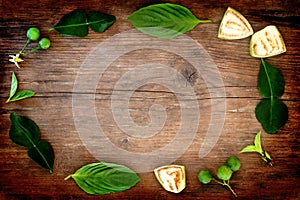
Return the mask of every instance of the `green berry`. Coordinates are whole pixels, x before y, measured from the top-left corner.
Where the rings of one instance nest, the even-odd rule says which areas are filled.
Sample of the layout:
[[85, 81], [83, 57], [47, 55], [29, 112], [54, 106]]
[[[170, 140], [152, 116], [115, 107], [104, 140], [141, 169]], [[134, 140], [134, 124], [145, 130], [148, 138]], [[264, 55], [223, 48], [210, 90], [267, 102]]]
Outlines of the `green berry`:
[[232, 175], [233, 172], [227, 165], [224, 165], [220, 166], [217, 170], [217, 175], [220, 179], [225, 181], [230, 179]]
[[235, 156], [231, 156], [227, 159], [226, 164], [229, 168], [230, 167], [232, 171], [236, 171], [240, 169], [241, 163], [240, 165], [240, 160]]
[[40, 32], [38, 28], [32, 27], [33, 28], [29, 28], [27, 32], [27, 35], [28, 39], [32, 40], [33, 41], [39, 40], [38, 39], [40, 35]]
[[47, 38], [42, 38], [39, 42], [39, 46], [43, 49], [48, 49], [50, 47], [51, 43], [49, 39]]
[[198, 175], [198, 179], [201, 183], [206, 184], [207, 184], [211, 181], [213, 177], [212, 173], [208, 170], [203, 170], [201, 171], [200, 171]]

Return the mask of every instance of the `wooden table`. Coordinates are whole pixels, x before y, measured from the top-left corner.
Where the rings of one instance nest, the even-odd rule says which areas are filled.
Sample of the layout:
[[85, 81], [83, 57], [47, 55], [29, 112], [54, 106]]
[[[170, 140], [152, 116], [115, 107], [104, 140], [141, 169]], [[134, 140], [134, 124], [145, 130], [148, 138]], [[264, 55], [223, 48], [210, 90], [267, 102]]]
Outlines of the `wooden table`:
[[[165, 108], [167, 118], [161, 131], [149, 138], [135, 138], [127, 135], [119, 128], [111, 111], [111, 97], [114, 91], [114, 86], [123, 75], [138, 66], [149, 63], [158, 63], [173, 68], [184, 76], [175, 80], [181, 87], [193, 87], [199, 106], [200, 118], [194, 139], [186, 151], [172, 163], [185, 165], [187, 174], [187, 187], [181, 194], [167, 193], [156, 180], [152, 172], [140, 173], [141, 181], [132, 189], [116, 194], [101, 196], [86, 195], [72, 180], [64, 181], [64, 178], [86, 164], [98, 161], [79, 135], [78, 126], [80, 122], [74, 120], [74, 85], [82, 64], [96, 46], [118, 35], [134, 29], [126, 17], [132, 12], [143, 7], [160, 1], [55, 1], [46, 0], [36, 1], [13, 1], [1, 0], [0, 5], [0, 51], [1, 55], [0, 116], [0, 199], [92, 199], [96, 198], [111, 199], [235, 199], [228, 190], [217, 184], [202, 185], [197, 179], [198, 171], [207, 168], [214, 172], [231, 155], [236, 155], [240, 158], [242, 165], [241, 169], [233, 175], [231, 182], [240, 199], [299, 199], [299, 129], [300, 110], [299, 105], [300, 74], [299, 69], [300, 24], [299, 1], [198, 1], [194, 0], [182, 1], [168, 1], [188, 7], [199, 19], [212, 19], [213, 23], [199, 25], [185, 35], [205, 48], [215, 65], [224, 84], [225, 96], [218, 97], [226, 102], [224, 125], [216, 142], [211, 151], [204, 158], [199, 158], [198, 154], [210, 124], [212, 104], [210, 105], [212, 98], [201, 74], [190, 76], [194, 68], [187, 60], [174, 53], [155, 48], [147, 48], [129, 52], [120, 56], [118, 50], [106, 56], [119, 56], [103, 73], [95, 91], [86, 90], [86, 95], [92, 94], [98, 121], [107, 138], [116, 146], [130, 152], [148, 153], [163, 147], [174, 138], [181, 124], [180, 102], [177, 94], [159, 84], [146, 84], [132, 91], [128, 106], [131, 118], [137, 125], [144, 126], [150, 123], [149, 109], [154, 104], [159, 104]], [[249, 20], [255, 32], [271, 24], [276, 25], [283, 35], [288, 52], [265, 60], [279, 69], [285, 78], [285, 92], [281, 99], [289, 108], [289, 119], [284, 128], [274, 135], [262, 133], [263, 146], [274, 158], [276, 164], [272, 167], [266, 166], [256, 153], [241, 154], [237, 153], [245, 146], [251, 144], [256, 133], [263, 129], [255, 117], [254, 110], [260, 98], [257, 88], [257, 76], [261, 60], [249, 56], [249, 39], [230, 41], [217, 39], [217, 31], [224, 12], [229, 5], [238, 10]], [[13, 144], [8, 135], [10, 124], [9, 116], [11, 112], [27, 116], [34, 120], [40, 127], [42, 139], [48, 140], [53, 146], [55, 154], [54, 173], [50, 174], [38, 166], [27, 157], [25, 148]], [[54, 32], [48, 32], [49, 28], [56, 24], [63, 15], [78, 8], [84, 9], [88, 12], [94, 10], [114, 15], [117, 19], [114, 25], [104, 33], [96, 33], [92, 31], [84, 38], [66, 37]], [[40, 27], [42, 36], [50, 38], [52, 45], [49, 49], [25, 56], [20, 69], [9, 62], [7, 53], [19, 50], [25, 42], [27, 29], [33, 26]], [[37, 93], [33, 98], [6, 104], [5, 102], [9, 94], [12, 70], [17, 74], [20, 89], [31, 89]], [[133, 169], [140, 164], [138, 159], [131, 158]], [[138, 44], [144, 37], [141, 33], [134, 39]], [[123, 157], [116, 163], [124, 164], [127, 158]], [[165, 160], [163, 152], [157, 159]], [[127, 102], [120, 95], [121, 104]], [[109, 153], [104, 153], [103, 158], [109, 157]]]

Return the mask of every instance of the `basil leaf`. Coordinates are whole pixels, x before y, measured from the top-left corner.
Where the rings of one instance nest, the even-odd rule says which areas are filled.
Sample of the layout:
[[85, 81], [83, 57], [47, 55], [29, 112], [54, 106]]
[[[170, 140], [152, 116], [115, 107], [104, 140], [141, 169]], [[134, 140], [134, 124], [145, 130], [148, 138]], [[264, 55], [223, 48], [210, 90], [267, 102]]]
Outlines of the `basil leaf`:
[[259, 131], [256, 135], [254, 140], [254, 144], [257, 150], [257, 152], [262, 154], [263, 152], [261, 145], [261, 131]]
[[75, 172], [75, 174], [70, 175], [64, 179], [66, 180], [72, 177], [80, 188], [89, 194], [104, 194], [115, 193], [123, 191], [129, 189], [138, 183], [141, 179], [136, 175], [137, 174], [126, 166], [110, 163], [98, 162], [100, 163], [93, 163], [82, 167]]
[[156, 4], [145, 7], [138, 10], [134, 12], [127, 17], [134, 27], [140, 31], [149, 35], [161, 38], [173, 38], [186, 32], [194, 28], [198, 24], [202, 22], [211, 22], [211, 20], [200, 20], [192, 14], [190, 10], [185, 7], [175, 4], [166, 3], [162, 4]]
[[26, 147], [31, 148], [38, 144], [38, 142], [40, 138], [40, 132], [39, 128], [34, 121], [24, 116], [21, 116], [14, 113], [10, 114], [11, 125], [9, 133], [9, 135], [12, 141], [17, 144]]
[[23, 90], [19, 92], [14, 95], [10, 100], [10, 102], [15, 101], [16, 101], [27, 98], [31, 97], [35, 95], [35, 92], [34, 92], [30, 90]]
[[272, 98], [270, 99], [265, 99], [260, 102], [256, 107], [255, 111], [256, 117], [260, 123], [261, 123], [263, 128], [267, 133], [274, 134], [284, 126], [288, 119], [288, 109], [286, 105], [282, 102], [276, 98]]
[[85, 11], [81, 9], [77, 9], [63, 16], [59, 22], [53, 27], [49, 30], [55, 30], [60, 33], [64, 35], [75, 36], [80, 37], [84, 37], [88, 35], [88, 31], [87, 18]]
[[52, 147], [49, 142], [45, 141], [39, 141], [37, 145], [30, 149], [29, 149], [27, 153], [30, 158], [42, 167], [49, 170], [50, 173], [52, 173], [53, 166], [54, 162], [54, 152]]
[[276, 97], [282, 96], [284, 92], [284, 79], [280, 71], [270, 64], [261, 59], [261, 67], [258, 76], [258, 88], [261, 96], [265, 98]]
[[245, 147], [240, 151], [240, 153], [249, 152], [258, 152], [258, 151], [255, 145], [249, 145]]
[[7, 99], [6, 103], [10, 102], [11, 99], [15, 94], [17, 90], [18, 86], [18, 82], [14, 72], [12, 72], [12, 77], [11, 86], [9, 98]]
[[107, 14], [102, 14], [104, 13], [94, 11], [94, 12], [89, 13], [87, 17], [88, 18], [88, 22], [91, 29], [96, 32], [103, 32], [107, 29], [115, 22], [116, 18], [115, 16]]

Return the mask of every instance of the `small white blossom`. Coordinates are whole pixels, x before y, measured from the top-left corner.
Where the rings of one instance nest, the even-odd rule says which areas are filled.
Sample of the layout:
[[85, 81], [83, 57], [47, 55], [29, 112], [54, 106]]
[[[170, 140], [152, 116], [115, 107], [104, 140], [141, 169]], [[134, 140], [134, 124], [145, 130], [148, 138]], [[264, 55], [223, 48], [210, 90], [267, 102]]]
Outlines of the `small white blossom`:
[[20, 57], [19, 59], [20, 54], [16, 54], [14, 57], [14, 55], [10, 55], [8, 56], [12, 58], [10, 59], [9, 60], [9, 61], [14, 63], [18, 68], [20, 68], [18, 63], [23, 61]]

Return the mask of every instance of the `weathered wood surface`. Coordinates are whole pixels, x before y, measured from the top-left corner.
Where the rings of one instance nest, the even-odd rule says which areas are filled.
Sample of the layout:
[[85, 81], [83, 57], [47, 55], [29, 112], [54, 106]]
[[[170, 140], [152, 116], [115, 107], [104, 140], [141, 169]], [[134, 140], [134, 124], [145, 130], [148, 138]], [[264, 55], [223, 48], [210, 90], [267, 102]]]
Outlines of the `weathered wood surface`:
[[[132, 152], [150, 152], [165, 145], [173, 138], [180, 126], [180, 105], [175, 95], [168, 88], [153, 84], [146, 85], [133, 92], [129, 105], [131, 118], [140, 126], [150, 124], [149, 109], [153, 104], [159, 104], [166, 109], [167, 120], [161, 132], [147, 140], [131, 138], [123, 133], [115, 123], [111, 111], [111, 97], [115, 84], [122, 75], [136, 66], [150, 62], [160, 63], [174, 68], [187, 77], [195, 91], [200, 108], [201, 117], [196, 137], [188, 150], [173, 163], [186, 165], [187, 174], [187, 188], [181, 193], [176, 195], [167, 192], [162, 189], [152, 173], [138, 173], [142, 180], [132, 189], [121, 193], [102, 196], [106, 199], [235, 199], [228, 190], [216, 184], [201, 185], [196, 178], [199, 170], [206, 168], [214, 171], [231, 155], [238, 155], [242, 164], [241, 170], [234, 174], [231, 182], [240, 199], [296, 199], [300, 196], [299, 189], [299, 121], [300, 115], [299, 100], [300, 78], [299, 65], [300, 59], [299, 2], [295, 1], [169, 1], [188, 7], [198, 18], [214, 20], [212, 24], [201, 24], [186, 34], [204, 47], [215, 63], [224, 82], [226, 97], [226, 109], [225, 124], [216, 145], [206, 157], [199, 158], [198, 153], [209, 125], [211, 108], [209, 92], [200, 74], [188, 77], [186, 72], [193, 73], [193, 66], [177, 55], [157, 49], [147, 49], [131, 52], [120, 57], [110, 65], [97, 86], [95, 94], [95, 107], [99, 122], [105, 134], [116, 145]], [[99, 44], [115, 35], [133, 29], [126, 17], [139, 8], [160, 1], [37, 1], [11, 1], [1, 0], [0, 5], [0, 51], [1, 73], [0, 96], [0, 199], [86, 199], [103, 198], [86, 194], [77, 187], [74, 181], [63, 181], [65, 177], [83, 165], [97, 161], [81, 141], [75, 126], [72, 111], [72, 102], [74, 81], [81, 65], [92, 50]], [[267, 167], [256, 154], [237, 154], [244, 146], [251, 143], [255, 135], [262, 128], [255, 118], [254, 109], [260, 99], [257, 89], [257, 77], [260, 61], [249, 56], [249, 38], [243, 40], [231, 41], [220, 40], [216, 38], [219, 23], [228, 5], [237, 9], [251, 22], [255, 32], [271, 24], [276, 25], [283, 35], [288, 51], [284, 54], [266, 60], [280, 69], [285, 79], [285, 92], [282, 98], [289, 110], [289, 120], [285, 127], [275, 135], [262, 134], [263, 145], [274, 158], [275, 167]], [[9, 116], [10, 112], [26, 115], [35, 121], [40, 126], [42, 138], [52, 143], [55, 153], [55, 162], [53, 175], [41, 169], [26, 156], [26, 149], [12, 143], [8, 135], [10, 125]], [[118, 19], [111, 28], [102, 34], [92, 32], [85, 38], [65, 37], [57, 33], [48, 31], [64, 14], [81, 7], [87, 11], [95, 10], [115, 15]], [[26, 30], [33, 25], [39, 27], [43, 36], [51, 38], [52, 48], [25, 57], [20, 69], [9, 63], [7, 53], [20, 49], [26, 40]], [[9, 94], [11, 75], [12, 70], [18, 75], [20, 89], [30, 89], [36, 92], [36, 97], [12, 103], [4, 104]], [[178, 84], [185, 85], [187, 80], [177, 79]], [[127, 103], [120, 96], [120, 102]], [[133, 166], [140, 161], [135, 159]]]

